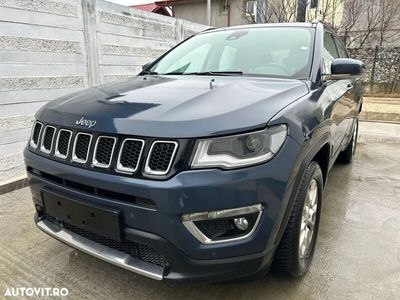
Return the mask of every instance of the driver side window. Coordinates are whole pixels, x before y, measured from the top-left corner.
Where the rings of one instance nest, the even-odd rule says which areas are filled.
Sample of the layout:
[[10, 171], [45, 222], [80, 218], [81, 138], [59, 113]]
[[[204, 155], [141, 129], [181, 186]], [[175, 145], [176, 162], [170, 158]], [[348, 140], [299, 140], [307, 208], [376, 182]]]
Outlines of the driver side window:
[[331, 33], [327, 32], [325, 32], [324, 36], [324, 40], [323, 61], [323, 73], [326, 74], [330, 74], [331, 72], [331, 65], [333, 60], [337, 58], [339, 58], [339, 56], [333, 37]]
[[349, 57], [347, 53], [347, 51], [344, 45], [339, 39], [340, 38], [334, 37], [335, 42], [339, 53], [340, 58], [347, 58]]

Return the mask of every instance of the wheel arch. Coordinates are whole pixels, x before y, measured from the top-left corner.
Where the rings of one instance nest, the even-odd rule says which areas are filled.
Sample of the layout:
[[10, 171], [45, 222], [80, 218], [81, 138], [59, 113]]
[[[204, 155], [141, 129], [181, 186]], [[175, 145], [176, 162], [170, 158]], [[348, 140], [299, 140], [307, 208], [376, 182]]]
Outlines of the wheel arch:
[[329, 133], [326, 132], [318, 138], [305, 152], [306, 153], [300, 163], [300, 166], [297, 171], [294, 183], [284, 215], [276, 237], [274, 245], [277, 247], [279, 244], [284, 232], [293, 209], [294, 203], [297, 196], [302, 177], [305, 170], [310, 163], [314, 160], [316, 160], [320, 166], [323, 174], [324, 186], [326, 182], [330, 165], [330, 153], [331, 149], [330, 142], [331, 137]]
[[314, 156], [310, 162], [313, 161], [317, 161], [322, 171], [323, 176], [324, 184], [325, 185], [327, 181], [328, 174], [330, 163], [330, 144], [327, 142], [322, 146]]

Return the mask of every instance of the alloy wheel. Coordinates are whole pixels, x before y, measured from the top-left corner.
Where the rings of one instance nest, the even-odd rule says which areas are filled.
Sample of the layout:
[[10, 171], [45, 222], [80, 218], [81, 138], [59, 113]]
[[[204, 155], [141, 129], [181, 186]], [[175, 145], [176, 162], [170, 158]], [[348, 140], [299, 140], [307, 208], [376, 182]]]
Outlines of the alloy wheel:
[[299, 249], [299, 255], [302, 260], [308, 255], [310, 247], [312, 243], [316, 221], [317, 216], [318, 200], [318, 185], [316, 180], [312, 179], [309, 184], [306, 196], [302, 213], [301, 224], [300, 228]]

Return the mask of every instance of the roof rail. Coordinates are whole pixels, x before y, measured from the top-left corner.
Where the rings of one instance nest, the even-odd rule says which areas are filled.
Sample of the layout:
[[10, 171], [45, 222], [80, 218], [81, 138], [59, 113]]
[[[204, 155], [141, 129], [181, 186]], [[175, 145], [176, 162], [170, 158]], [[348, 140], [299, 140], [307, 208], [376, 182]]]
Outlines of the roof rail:
[[333, 32], [336, 33], [336, 30], [328, 23], [324, 21], [320, 20], [315, 20], [317, 21], [313, 21], [313, 23], [321, 23], [324, 27], [324, 28], [328, 29], [328, 30]]
[[204, 32], [216, 29], [216, 27], [211, 27], [209, 28], [208, 28], [200, 32]]

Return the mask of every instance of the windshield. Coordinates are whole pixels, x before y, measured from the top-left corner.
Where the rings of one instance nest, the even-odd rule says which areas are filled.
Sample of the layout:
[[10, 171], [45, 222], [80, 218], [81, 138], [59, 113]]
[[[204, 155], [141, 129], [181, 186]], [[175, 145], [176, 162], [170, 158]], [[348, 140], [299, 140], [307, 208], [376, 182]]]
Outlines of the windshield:
[[260, 28], [242, 29], [207, 32], [194, 36], [171, 51], [154, 65], [148, 72], [160, 74], [201, 74], [240, 75], [293, 78], [302, 79], [308, 78], [311, 66], [311, 59], [314, 29], [298, 27], [266, 27]]

